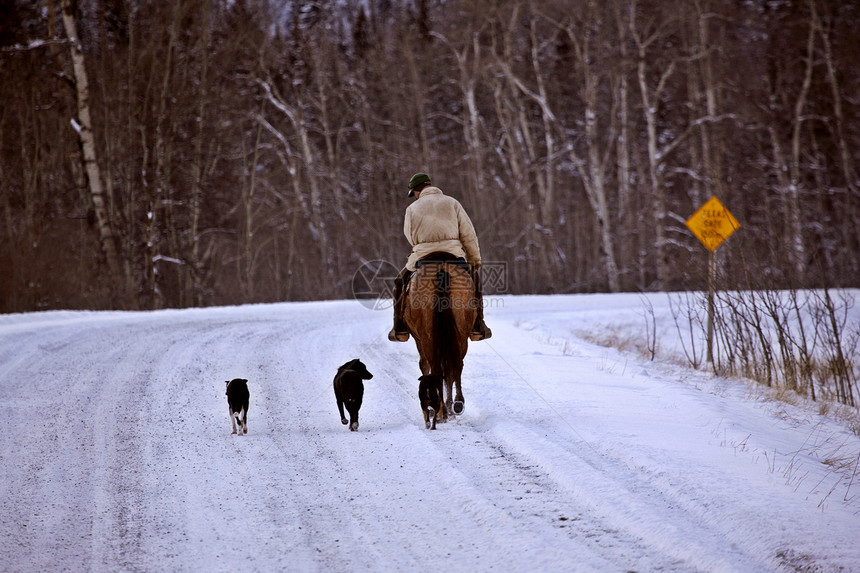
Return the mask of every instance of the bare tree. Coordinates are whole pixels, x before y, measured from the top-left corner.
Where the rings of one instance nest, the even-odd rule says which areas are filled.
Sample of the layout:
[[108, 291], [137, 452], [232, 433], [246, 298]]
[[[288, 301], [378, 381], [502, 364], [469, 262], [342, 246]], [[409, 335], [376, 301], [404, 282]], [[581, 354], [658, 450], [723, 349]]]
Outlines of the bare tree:
[[[689, 272], [693, 241], [680, 223], [708, 193], [727, 199], [744, 228], [723, 250], [727, 278], [765, 273], [784, 283], [855, 284], [859, 278], [857, 148], [860, 141], [860, 71], [850, 65], [860, 43], [853, 31], [855, 9], [837, 0], [774, 2], [615, 0], [420, 1], [404, 7], [391, 2], [328, 3], [326, 9], [278, 12], [276, 4], [199, 0], [148, 3], [48, 1], [44, 12], [35, 0], [19, 0], [0, 27], [0, 225], [1, 310], [80, 306], [170, 306], [346, 296], [356, 266], [366, 259], [401, 260], [408, 248], [401, 231], [405, 180], [416, 170], [430, 169], [443, 187], [465, 202], [479, 230], [486, 257], [507, 261], [509, 292], [565, 292], [703, 286], [704, 274]], [[43, 254], [64, 248], [61, 271]], [[85, 272], [103, 264], [107, 273]]]
[[[501, 47], [494, 53], [494, 69], [498, 72], [493, 90], [496, 102], [497, 118], [505, 138], [505, 146], [497, 146], [497, 155], [509, 171], [514, 189], [524, 189], [529, 201], [526, 208], [527, 224], [520, 238], [525, 240], [530, 263], [538, 262], [529, 273], [535, 285], [552, 284], [554, 277], [559, 275], [562, 267], [562, 256], [558, 247], [558, 238], [554, 236], [556, 207], [556, 174], [558, 157], [560, 150], [555, 138], [557, 120], [547, 93], [545, 74], [541, 67], [541, 46], [543, 39], [536, 34], [536, 15], [526, 14], [521, 16], [521, 5], [517, 2], [506, 19], [503, 13], [499, 14], [502, 27]], [[515, 34], [521, 17], [528, 19], [528, 53], [515, 53]], [[532, 105], [539, 111], [539, 122], [532, 122], [529, 112]]]
[[[661, 100], [664, 96], [669, 81], [675, 73], [677, 62], [673, 59], [661, 70], [657, 70], [658, 78], [655, 86], [649, 81], [650, 63], [648, 56], [650, 47], [661, 40], [667, 26], [675, 25], [674, 18], [670, 17], [657, 23], [650, 21], [645, 24], [645, 30], [639, 21], [637, 1], [631, 3], [629, 18], [629, 29], [636, 46], [638, 54], [637, 67], [637, 77], [641, 100], [642, 108], [647, 128], [647, 141], [648, 173], [653, 199], [653, 221], [655, 233], [655, 245], [657, 280], [657, 288], [661, 289], [667, 284], [669, 276], [668, 248], [665, 228], [667, 213], [667, 202], [663, 185], [663, 163], [667, 154], [671, 150], [666, 146], [661, 146], [658, 131], [658, 113]], [[673, 147], [680, 142], [676, 138], [670, 145]]]
[[[833, 112], [833, 130], [839, 152], [839, 162], [845, 184], [845, 220], [850, 223], [841, 226], [841, 236], [847, 252], [856, 253], [860, 248], [860, 241], [856, 232], [851, 232], [857, 219], [857, 204], [860, 182], [858, 182], [854, 156], [846, 132], [846, 120], [843, 105], [845, 94], [840, 82], [836, 59], [833, 52], [831, 24], [821, 19], [816, 0], [808, 0], [812, 16], [812, 24], [820, 37], [822, 54], [827, 73], [827, 81], [831, 92]], [[852, 269], [852, 275], [857, 273], [860, 266], [857, 257], [850, 257], [846, 262]]]
[[81, 143], [82, 159], [99, 232], [100, 240], [112, 280], [123, 283], [125, 279], [118, 258], [114, 233], [110, 220], [106, 204], [103, 181], [99, 165], [91, 115], [89, 85], [85, 59], [80, 39], [78, 35], [73, 5], [71, 0], [62, 0], [62, 16], [66, 35], [69, 40], [77, 100], [77, 119], [72, 121]]
[[802, 183], [801, 156], [802, 148], [803, 126], [805, 121], [804, 112], [812, 82], [815, 54], [815, 28], [814, 23], [810, 22], [806, 44], [806, 51], [802, 84], [794, 104], [792, 120], [793, 124], [792, 130], [790, 158], [788, 163], [789, 183], [782, 190], [786, 198], [786, 215], [788, 234], [786, 238], [786, 244], [790, 245], [790, 261], [794, 268], [795, 276], [799, 278], [804, 276], [805, 255], [806, 247], [804, 242], [800, 198]]
[[[568, 144], [568, 152], [581, 177], [588, 201], [594, 213], [602, 256], [603, 269], [609, 292], [620, 291], [619, 272], [615, 252], [615, 231], [610, 196], [610, 168], [618, 130], [616, 113], [618, 104], [614, 99], [608, 110], [601, 108], [600, 83], [606, 81], [609, 67], [599, 54], [599, 45], [602, 40], [599, 27], [604, 15], [599, 12], [598, 1], [589, 0], [585, 8], [585, 16], [581, 22], [553, 23], [565, 33], [573, 49], [581, 75], [575, 77], [574, 82], [581, 86], [580, 94], [583, 103], [581, 123], [584, 127], [585, 150], [582, 155], [573, 143]], [[605, 125], [600, 125], [600, 117], [607, 118]]]

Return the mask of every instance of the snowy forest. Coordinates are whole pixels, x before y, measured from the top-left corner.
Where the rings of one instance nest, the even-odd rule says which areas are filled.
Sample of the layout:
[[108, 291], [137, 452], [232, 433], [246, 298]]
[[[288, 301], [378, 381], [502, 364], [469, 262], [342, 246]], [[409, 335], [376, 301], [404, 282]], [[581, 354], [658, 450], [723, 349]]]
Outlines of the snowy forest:
[[726, 289], [860, 286], [860, 179], [857, 172], [860, 158], [860, 2], [842, 0], [259, 0], [3, 0], [0, 9], [0, 313], [59, 308], [136, 309], [349, 298], [356, 271], [369, 260], [402, 266], [410, 249], [402, 231], [408, 180], [416, 171], [428, 171], [436, 185], [462, 202], [476, 226], [484, 260], [503, 266], [507, 293], [569, 293], [701, 289], [706, 285], [708, 252], [685, 226], [685, 220], [715, 195], [742, 225], [716, 252], [718, 284]]

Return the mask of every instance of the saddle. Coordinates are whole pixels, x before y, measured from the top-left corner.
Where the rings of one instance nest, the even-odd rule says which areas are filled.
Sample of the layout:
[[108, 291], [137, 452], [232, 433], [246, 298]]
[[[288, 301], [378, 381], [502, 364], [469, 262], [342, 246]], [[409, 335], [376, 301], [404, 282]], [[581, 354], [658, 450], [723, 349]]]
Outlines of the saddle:
[[[471, 278], [473, 276], [472, 267], [463, 257], [456, 257], [450, 253], [442, 251], [437, 251], [429, 254], [418, 260], [415, 265], [416, 271], [423, 266], [434, 264], [440, 265], [445, 263], [454, 265], [459, 267], [466, 271]], [[405, 292], [410, 292], [413, 287], [414, 272], [405, 285]]]
[[447, 263], [456, 265], [471, 273], [471, 265], [462, 257], [456, 257], [449, 253], [441, 251], [433, 252], [418, 260], [415, 265], [417, 269], [426, 264], [430, 264], [434, 263], [438, 264], [443, 263]]
[[[475, 324], [470, 335], [472, 341], [483, 340], [492, 337], [492, 332], [485, 324], [483, 318], [483, 298], [481, 290], [480, 278], [472, 266], [462, 257], [458, 257], [446, 252], [438, 251], [429, 254], [416, 261], [416, 270], [427, 264], [452, 264], [464, 269], [470, 278], [468, 288], [473, 297], [473, 301], [477, 308], [477, 314]], [[399, 296], [395, 296], [395, 326], [389, 334], [389, 340], [407, 341], [410, 334], [397, 329], [402, 321], [403, 311], [400, 305], [412, 288], [414, 273], [408, 273], [407, 269], [401, 272], [406, 274], [406, 279]], [[395, 293], [397, 293], [397, 281], [395, 281]], [[397, 280], [402, 280], [399, 276]]]

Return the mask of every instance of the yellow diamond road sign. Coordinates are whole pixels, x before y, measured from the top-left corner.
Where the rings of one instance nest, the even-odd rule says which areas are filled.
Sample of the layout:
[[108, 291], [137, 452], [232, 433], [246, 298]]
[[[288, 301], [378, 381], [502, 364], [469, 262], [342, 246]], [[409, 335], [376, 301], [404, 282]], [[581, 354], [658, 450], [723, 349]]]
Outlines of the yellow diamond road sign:
[[686, 221], [686, 225], [690, 230], [704, 245], [709, 251], [715, 251], [740, 225], [733, 215], [728, 211], [716, 197], [713, 197]]

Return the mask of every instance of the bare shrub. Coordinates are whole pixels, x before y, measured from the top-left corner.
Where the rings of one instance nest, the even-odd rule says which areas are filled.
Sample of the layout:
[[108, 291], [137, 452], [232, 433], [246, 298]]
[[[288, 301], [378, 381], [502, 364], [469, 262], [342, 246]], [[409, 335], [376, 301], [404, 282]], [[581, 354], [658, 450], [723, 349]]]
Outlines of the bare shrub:
[[[743, 376], [780, 391], [789, 391], [814, 400], [833, 401], [856, 408], [858, 396], [857, 378], [858, 350], [860, 343], [860, 325], [851, 321], [849, 313], [854, 304], [854, 297], [849, 291], [760, 289], [737, 291], [721, 291], [717, 293], [714, 317], [714, 370], [715, 374]], [[689, 365], [698, 369], [702, 363], [702, 338], [707, 331], [703, 321], [706, 314], [705, 297], [687, 293], [669, 296], [671, 312]]]

